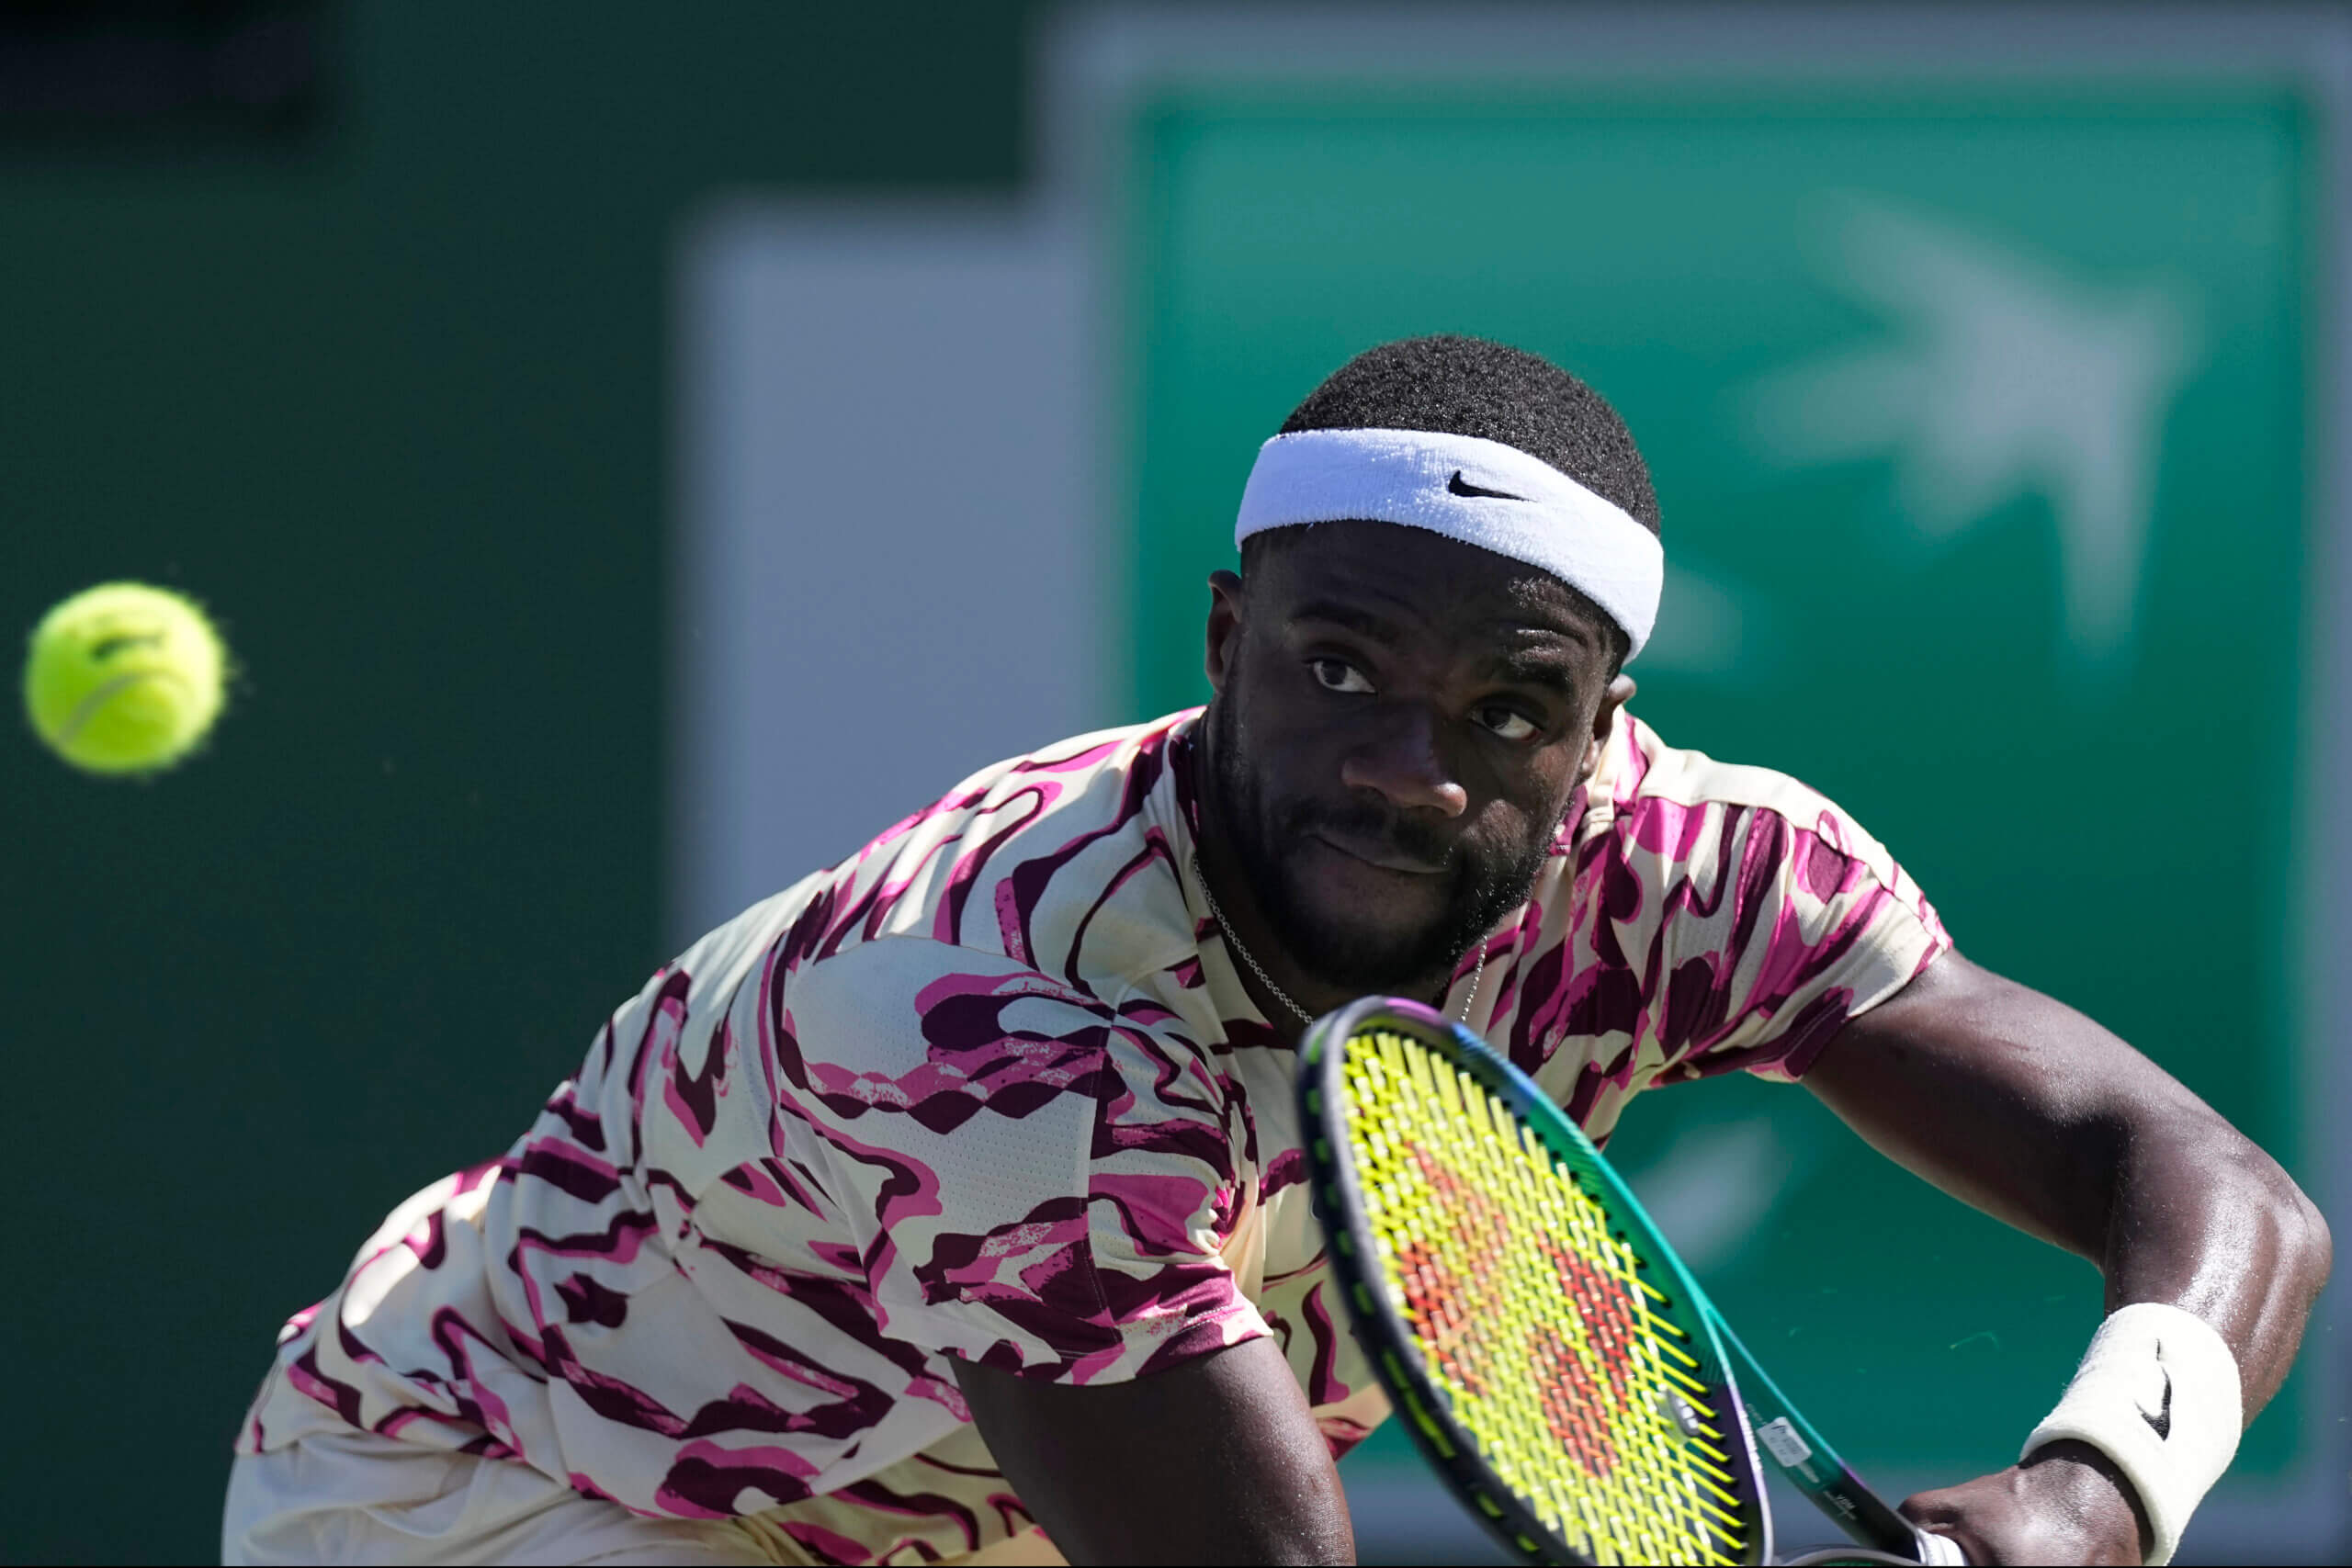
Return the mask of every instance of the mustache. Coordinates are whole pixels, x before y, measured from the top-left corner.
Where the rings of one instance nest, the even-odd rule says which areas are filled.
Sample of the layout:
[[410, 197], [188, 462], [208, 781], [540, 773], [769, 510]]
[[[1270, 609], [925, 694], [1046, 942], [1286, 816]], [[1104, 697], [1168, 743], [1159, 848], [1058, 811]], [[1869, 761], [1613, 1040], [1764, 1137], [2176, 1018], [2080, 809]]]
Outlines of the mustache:
[[1351, 802], [1343, 806], [1315, 801], [1298, 801], [1278, 812], [1276, 826], [1283, 839], [1292, 840], [1316, 829], [1329, 829], [1344, 838], [1381, 844], [1403, 856], [1432, 865], [1442, 864], [1458, 870], [1465, 853], [1462, 845], [1430, 825], [1386, 811], [1367, 802]]

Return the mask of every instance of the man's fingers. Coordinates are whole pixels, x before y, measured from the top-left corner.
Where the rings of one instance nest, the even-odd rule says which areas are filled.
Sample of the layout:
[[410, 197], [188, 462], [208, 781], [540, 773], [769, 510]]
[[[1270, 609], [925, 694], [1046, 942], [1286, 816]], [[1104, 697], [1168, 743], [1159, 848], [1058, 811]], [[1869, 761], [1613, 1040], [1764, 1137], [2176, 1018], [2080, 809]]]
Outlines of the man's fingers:
[[1962, 1486], [1923, 1492], [1903, 1501], [1897, 1511], [1924, 1529], [1945, 1537], [1956, 1545], [1969, 1564], [1999, 1564], [2012, 1561], [1973, 1521], [1990, 1522], [1997, 1531], [2007, 1510], [2007, 1498], [1999, 1495], [1987, 1495], [1982, 1481]]
[[1940, 1528], [1958, 1521], [1962, 1512], [1954, 1497], [1954, 1489], [1937, 1489], [1914, 1495], [1899, 1505], [1898, 1511], [1915, 1523], [1926, 1528]]

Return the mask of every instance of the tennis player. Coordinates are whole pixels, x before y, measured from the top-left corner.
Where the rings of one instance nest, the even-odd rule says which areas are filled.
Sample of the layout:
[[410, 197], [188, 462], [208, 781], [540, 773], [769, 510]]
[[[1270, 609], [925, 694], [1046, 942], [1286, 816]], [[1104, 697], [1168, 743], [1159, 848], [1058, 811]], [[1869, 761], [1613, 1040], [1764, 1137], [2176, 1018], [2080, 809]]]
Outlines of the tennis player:
[[[1672, 747], [1627, 711], [1662, 581], [1657, 504], [1631, 434], [1600, 397], [1544, 360], [1487, 342], [1441, 336], [1377, 346], [1331, 375], [1262, 447], [1239, 504], [1240, 571], [1210, 580], [1207, 708], [1078, 739], [986, 768], [866, 845], [711, 931], [624, 1003], [506, 1155], [430, 1185], [387, 1219], [330, 1295], [292, 1317], [242, 1431], [226, 1506], [231, 1562], [1343, 1562], [1353, 1544], [1333, 1461], [1386, 1413], [1333, 1302], [1300, 1169], [1290, 1049], [1312, 1017], [1366, 992], [1425, 998], [1504, 1051], [1599, 1138], [1641, 1091], [1736, 1071], [1806, 1086], [1880, 1150], [1951, 1193], [2098, 1266], [2109, 1314], [2047, 1420], [2020, 1411], [2017, 1465], [1912, 1499], [1907, 1511], [1984, 1562], [2159, 1562], [2289, 1368], [2331, 1253], [2324, 1222], [2278, 1167], [2180, 1085], [2094, 1021], [1962, 958], [1919, 887], [1853, 818], [1791, 778]], [[1831, 736], [1869, 715], [1791, 714], [1792, 732]]]

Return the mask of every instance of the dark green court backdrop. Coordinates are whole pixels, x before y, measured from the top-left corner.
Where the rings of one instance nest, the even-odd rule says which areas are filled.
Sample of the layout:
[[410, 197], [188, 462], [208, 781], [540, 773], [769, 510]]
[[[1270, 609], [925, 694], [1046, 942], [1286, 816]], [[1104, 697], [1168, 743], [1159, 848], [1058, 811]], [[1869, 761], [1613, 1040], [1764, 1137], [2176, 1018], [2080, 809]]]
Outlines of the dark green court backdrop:
[[0, 149], [0, 625], [28, 629], [46, 603], [94, 580], [130, 574], [180, 585], [211, 602], [249, 671], [210, 755], [152, 786], [73, 777], [14, 723], [0, 726], [0, 1067], [6, 1075], [12, 1196], [0, 1316], [6, 1561], [198, 1561], [214, 1552], [229, 1440], [282, 1317], [329, 1288], [373, 1219], [424, 1179], [503, 1148], [613, 1006], [657, 963], [669, 250], [678, 220], [727, 188], [1010, 189], [1018, 174], [1024, 16], [1019, 5], [482, 6], [386, 2], [336, 8], [326, 120], [290, 143], [82, 134]]
[[[1908, 866], [1974, 958], [2082, 1007], [2152, 1054], [2292, 1168], [2300, 1168], [2297, 984], [2305, 507], [2313, 168], [2305, 111], [2290, 93], [2241, 81], [1762, 86], [1750, 83], [1433, 88], [1267, 84], [1168, 89], [1133, 120], [1126, 269], [1131, 331], [1139, 705], [1153, 712], [1200, 699], [1200, 579], [1229, 558], [1234, 502], [1258, 445], [1319, 377], [1370, 343], [1433, 330], [1483, 333], [1547, 355], [1587, 377], [1623, 412], [1657, 479], [1669, 561], [1702, 576], [1705, 591], [1671, 586], [1634, 709], [1675, 743], [1796, 773], [1843, 804]], [[1778, 1198], [1708, 1281], [1791, 1393], [1868, 1469], [1947, 1482], [2002, 1467], [2063, 1383], [2102, 1310], [2094, 1271], [1939, 1196], [1865, 1149], [1801, 1090], [1721, 1079], [1637, 1100], [1611, 1152], [1636, 1173], [1692, 1130], [1763, 1121]], [[2137, 514], [2070, 488], [2086, 473], [2131, 471], [2149, 487], [2137, 588], [2124, 620], [2070, 606], [2062, 585], [2071, 529], [2120, 527]], [[1787, 434], [1790, 411], [1853, 365], [1924, 365], [1925, 378], [1831, 401], [1807, 443]], [[2299, 1450], [2300, 1390], [2292, 1382], [2241, 1448], [2234, 1476], [2277, 1475]], [[2061, 426], [2122, 384], [2164, 389], [2085, 434], [1997, 427], [2057, 378], [2045, 415]], [[1907, 390], [1930, 399], [1896, 439], [1831, 453]], [[1738, 645], [1668, 659], [1667, 641], [1738, 612]], [[1985, 344], [2048, 356], [2019, 378]], [[2119, 430], [2121, 468], [2099, 469], [2102, 433]]]

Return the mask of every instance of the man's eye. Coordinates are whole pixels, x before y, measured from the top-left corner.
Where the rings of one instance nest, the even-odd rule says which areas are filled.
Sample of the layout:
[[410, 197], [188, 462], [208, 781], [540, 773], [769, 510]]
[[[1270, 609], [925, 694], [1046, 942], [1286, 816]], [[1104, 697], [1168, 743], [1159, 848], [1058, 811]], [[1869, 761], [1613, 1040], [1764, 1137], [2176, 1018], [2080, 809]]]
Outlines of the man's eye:
[[1473, 716], [1476, 722], [1504, 740], [1516, 741], [1530, 739], [1537, 733], [1537, 726], [1524, 716], [1506, 707], [1489, 705], [1476, 710]]
[[1329, 691], [1351, 694], [1369, 694], [1374, 691], [1370, 682], [1355, 668], [1342, 660], [1326, 658], [1310, 661], [1310, 667], [1318, 684]]

